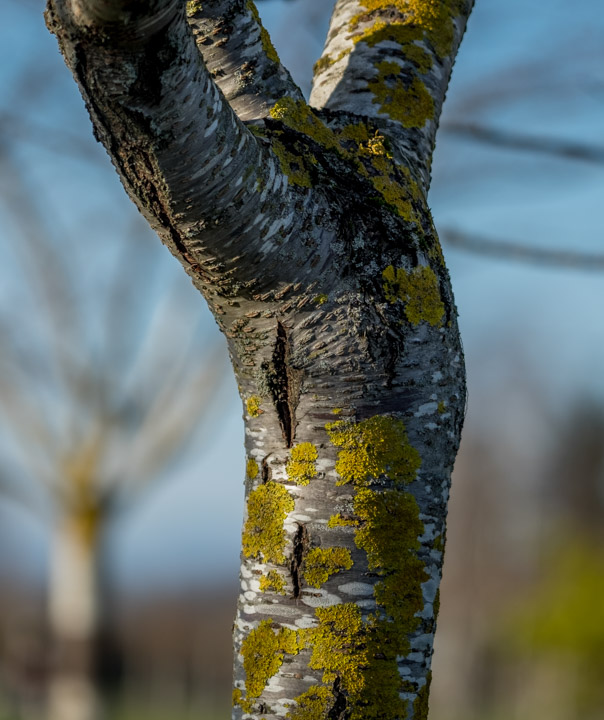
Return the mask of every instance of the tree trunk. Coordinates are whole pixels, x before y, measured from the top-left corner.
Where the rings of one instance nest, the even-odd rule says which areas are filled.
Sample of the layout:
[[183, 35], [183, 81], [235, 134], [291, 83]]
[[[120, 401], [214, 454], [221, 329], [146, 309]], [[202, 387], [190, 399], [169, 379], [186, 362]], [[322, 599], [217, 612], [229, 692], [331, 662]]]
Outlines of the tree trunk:
[[325, 52], [317, 65], [311, 109], [281, 66], [252, 3], [232, 0], [185, 3], [174, 0], [50, 0], [46, 17], [85, 98], [98, 137], [105, 144], [128, 193], [203, 293], [227, 339], [244, 406], [247, 456], [246, 509], [242, 546], [241, 589], [235, 632], [234, 718], [422, 720], [426, 718], [450, 475], [461, 432], [465, 400], [463, 360], [449, 278], [427, 204], [432, 149], [439, 115], [453, 62], [472, 3], [459, 0], [337, 0]]
[[96, 558], [94, 548], [83, 534], [81, 525], [72, 516], [59, 521], [53, 543], [49, 583], [49, 616], [53, 655], [48, 691], [47, 716], [49, 720], [96, 720], [99, 716], [99, 697], [93, 681], [94, 652], [98, 629], [98, 596]]

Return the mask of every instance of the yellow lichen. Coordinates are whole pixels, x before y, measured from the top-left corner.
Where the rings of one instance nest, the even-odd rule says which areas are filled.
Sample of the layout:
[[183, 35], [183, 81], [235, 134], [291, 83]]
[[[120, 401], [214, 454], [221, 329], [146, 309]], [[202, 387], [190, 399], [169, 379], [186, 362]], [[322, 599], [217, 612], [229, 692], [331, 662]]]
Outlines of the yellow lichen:
[[[339, 514], [331, 517], [328, 525], [334, 527], [349, 523], [355, 526], [355, 544], [366, 553], [369, 571], [380, 576], [373, 593], [379, 609], [363, 621], [359, 607], [351, 602], [316, 610], [318, 626], [300, 631], [301, 643], [312, 648], [310, 667], [323, 671], [324, 690], [320, 693], [314, 687], [311, 698], [300, 696], [299, 714], [289, 716], [295, 720], [313, 720], [326, 717], [331, 708], [327, 687], [338, 679], [340, 691], [346, 694], [349, 720], [379, 720], [408, 717], [408, 702], [402, 693], [413, 692], [413, 687], [400, 678], [397, 659], [410, 651], [410, 636], [421, 622], [419, 614], [423, 608], [422, 584], [429, 578], [417, 553], [424, 528], [419, 516], [419, 506], [412, 495], [399, 489], [374, 490], [369, 483], [384, 475], [400, 483], [412, 481], [419, 466], [419, 456], [409, 444], [402, 422], [386, 416], [376, 416], [360, 423], [338, 421], [327, 426], [331, 442], [340, 449], [336, 466], [342, 482], [353, 482], [355, 487], [351, 521]], [[307, 699], [314, 701], [307, 708]]]
[[296, 698], [296, 706], [291, 708], [285, 717], [289, 720], [325, 720], [334, 703], [334, 696], [332, 692], [328, 687], [313, 685], [305, 692]]
[[355, 544], [366, 552], [369, 569], [382, 575], [383, 579], [375, 585], [374, 594], [376, 600], [394, 622], [387, 629], [389, 642], [396, 646], [399, 655], [404, 655], [410, 650], [408, 637], [417, 627], [419, 619], [416, 615], [423, 607], [422, 583], [429, 579], [422, 562], [416, 555], [420, 546], [417, 538], [425, 531], [419, 516], [419, 508], [414, 497], [409, 493], [392, 490], [377, 492], [361, 486], [357, 491], [354, 500], [354, 514], [359, 518], [360, 526], [355, 535]]
[[257, 395], [252, 395], [246, 402], [246, 408], [249, 415], [254, 418], [258, 417], [263, 412], [261, 409], [262, 399]]
[[438, 618], [439, 613], [440, 609], [440, 588], [438, 588], [436, 592], [435, 597], [433, 603], [433, 610], [434, 620], [436, 621]]
[[246, 475], [250, 480], [254, 480], [258, 476], [259, 472], [259, 467], [257, 462], [253, 458], [249, 458], [246, 463]]
[[270, 570], [266, 575], [262, 575], [259, 581], [259, 585], [262, 592], [273, 591], [278, 594], [285, 595], [285, 591], [286, 585], [284, 580], [278, 572], [274, 570]]
[[443, 414], [445, 413], [446, 409], [446, 404], [444, 401], [440, 401], [438, 404], [438, 413], [442, 415]]
[[252, 712], [254, 701], [260, 697], [269, 679], [279, 671], [285, 654], [295, 655], [298, 651], [298, 641], [296, 632], [288, 628], [281, 628], [275, 631], [272, 626], [272, 619], [261, 621], [257, 628], [251, 630], [242, 643], [241, 651], [246, 679], [245, 683], [246, 693], [245, 699], [240, 690], [235, 699], [245, 712]]
[[[381, 648], [378, 627], [383, 622], [374, 617], [373, 622], [363, 623], [360, 610], [355, 603], [346, 603], [315, 610], [319, 623], [317, 627], [300, 631], [303, 643], [312, 648], [309, 666], [314, 669], [323, 670], [322, 680], [328, 686], [339, 678], [340, 689], [346, 693], [348, 717], [352, 720], [382, 720], [386, 718], [406, 718], [406, 702], [400, 698], [399, 692], [402, 682], [397, 670], [396, 657], [387, 643]], [[314, 716], [301, 714], [297, 716], [297, 720], [306, 720]], [[324, 693], [322, 697], [326, 704], [329, 697]]]
[[248, 9], [260, 27], [260, 37], [261, 43], [267, 57], [272, 61], [278, 63], [279, 61], [279, 56], [272, 42], [268, 31], [263, 27], [259, 13], [253, 1], [254, 0], [248, 0], [247, 5]]
[[440, 552], [444, 552], [444, 539], [442, 534], [438, 534], [435, 538], [433, 542], [433, 548], [438, 551]]
[[294, 501], [284, 486], [273, 481], [269, 481], [252, 491], [249, 496], [247, 504], [247, 519], [244, 527], [242, 539], [243, 553], [246, 557], [257, 557], [266, 562], [285, 563], [284, 551], [286, 538], [283, 524], [287, 514], [294, 510]]
[[363, 669], [368, 661], [367, 649], [363, 640], [363, 625], [360, 609], [353, 603], [344, 603], [328, 607], [319, 607], [316, 611], [316, 616], [319, 622], [318, 627], [300, 631], [301, 637], [305, 646], [310, 646], [312, 650], [309, 666], [314, 669], [323, 670], [323, 683], [332, 683], [339, 676], [343, 686], [349, 694], [358, 694], [362, 691], [364, 684]]
[[270, 111], [270, 116], [274, 119], [279, 120], [286, 126], [306, 135], [325, 148], [338, 148], [337, 139], [333, 131], [326, 126], [305, 101], [301, 100], [295, 100], [289, 97], [284, 97], [276, 103]]
[[428, 704], [430, 687], [432, 678], [432, 674], [430, 670], [426, 677], [426, 682], [419, 691], [413, 705], [413, 720], [427, 720], [429, 708]]
[[[362, 22], [371, 21], [371, 14], [384, 10], [397, 10], [401, 14], [394, 24], [403, 24], [420, 33], [420, 38], [424, 36], [434, 49], [437, 56], [441, 58], [451, 52], [454, 35], [454, 27], [453, 20], [463, 9], [465, 5], [465, 0], [361, 0], [361, 5], [370, 13], [359, 13], [352, 18], [350, 25], [353, 30]], [[378, 20], [373, 27], [383, 22]]]
[[328, 301], [328, 295], [326, 294], [318, 294], [313, 298], [313, 302], [317, 305], [320, 306], [324, 304]]
[[288, 479], [299, 485], [308, 485], [311, 479], [317, 475], [316, 462], [318, 455], [317, 449], [312, 443], [304, 442], [291, 449], [291, 457], [286, 466], [286, 471]]
[[303, 187], [312, 187], [312, 181], [309, 169], [300, 155], [288, 151], [283, 143], [277, 140], [273, 140], [272, 149], [279, 161], [282, 172], [287, 175], [290, 183], [296, 185]]
[[395, 269], [391, 264], [383, 271], [382, 275], [384, 282], [384, 292], [387, 302], [394, 303], [401, 299], [405, 304], [405, 315], [411, 324], [416, 325], [423, 321], [433, 326], [441, 326], [445, 310], [440, 294], [438, 278], [428, 266], [419, 266], [409, 272], [402, 268]]
[[422, 127], [428, 119], [432, 118], [434, 113], [434, 102], [424, 83], [415, 76], [411, 81], [401, 78], [401, 67], [398, 63], [390, 61], [383, 61], [376, 64], [377, 76], [368, 83], [368, 87], [374, 96], [372, 103], [379, 104], [379, 114], [386, 114], [391, 118], [398, 121], [406, 128]]
[[341, 449], [335, 466], [340, 478], [337, 484], [341, 485], [346, 483], [365, 484], [384, 475], [399, 484], [413, 481], [421, 464], [419, 453], [409, 443], [402, 420], [386, 416], [375, 416], [357, 423], [341, 420], [325, 425], [332, 444]]
[[187, 2], [186, 8], [186, 12], [187, 16], [191, 16], [198, 12], [202, 10], [202, 3], [198, 0], [191, 0]]
[[415, 42], [422, 39], [423, 31], [416, 26], [400, 22], [388, 23], [379, 21], [352, 37], [355, 43], [362, 41], [372, 47], [384, 41], [394, 42], [399, 45], [405, 58], [414, 63], [420, 73], [425, 73], [433, 66], [432, 58], [428, 52]]
[[359, 525], [358, 520], [350, 517], [345, 517], [338, 513], [329, 518], [327, 525], [328, 528], [333, 528], [349, 526], [355, 526]]
[[304, 578], [308, 585], [318, 588], [327, 581], [330, 576], [345, 570], [349, 570], [353, 565], [352, 557], [348, 549], [340, 547], [333, 547], [329, 548], [314, 548], [309, 551], [306, 557], [304, 565]]

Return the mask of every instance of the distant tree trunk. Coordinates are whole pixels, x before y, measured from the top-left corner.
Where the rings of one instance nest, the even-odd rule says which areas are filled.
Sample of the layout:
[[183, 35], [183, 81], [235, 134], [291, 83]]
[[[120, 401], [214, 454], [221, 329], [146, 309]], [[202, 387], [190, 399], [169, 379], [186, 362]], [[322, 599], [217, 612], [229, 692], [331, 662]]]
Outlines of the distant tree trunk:
[[95, 647], [97, 642], [99, 625], [98, 582], [95, 547], [83, 533], [81, 524], [72, 516], [59, 520], [53, 543], [49, 583], [49, 616], [53, 655], [48, 692], [47, 715], [49, 720], [96, 720], [99, 715], [99, 698], [94, 682]]
[[128, 193], [203, 293], [227, 340], [244, 407], [247, 467], [240, 596], [235, 632], [234, 718], [426, 719], [450, 476], [459, 441], [465, 402], [463, 359], [450, 283], [427, 203], [431, 157], [438, 120], [452, 65], [472, 4], [469, 0], [337, 0], [324, 53], [316, 66], [311, 109], [282, 67], [251, 1], [223, 0], [184, 3], [178, 0], [48, 0], [47, 20], [86, 101], [97, 136], [105, 145]]

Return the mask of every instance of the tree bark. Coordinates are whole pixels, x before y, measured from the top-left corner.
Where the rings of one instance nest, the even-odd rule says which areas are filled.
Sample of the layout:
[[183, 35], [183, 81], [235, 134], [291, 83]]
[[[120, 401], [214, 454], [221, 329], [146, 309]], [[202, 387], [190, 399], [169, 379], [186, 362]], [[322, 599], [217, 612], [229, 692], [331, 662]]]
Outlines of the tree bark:
[[459, 441], [465, 403], [463, 358], [450, 282], [426, 200], [433, 143], [450, 70], [473, 3], [462, 0], [338, 0], [324, 54], [317, 66], [311, 109], [280, 65], [251, 3], [114, 0], [48, 0], [47, 20], [81, 89], [99, 139], [104, 143], [128, 193], [203, 293], [227, 340], [244, 407], [247, 468], [240, 597], [235, 628], [234, 718], [426, 719], [450, 476]]

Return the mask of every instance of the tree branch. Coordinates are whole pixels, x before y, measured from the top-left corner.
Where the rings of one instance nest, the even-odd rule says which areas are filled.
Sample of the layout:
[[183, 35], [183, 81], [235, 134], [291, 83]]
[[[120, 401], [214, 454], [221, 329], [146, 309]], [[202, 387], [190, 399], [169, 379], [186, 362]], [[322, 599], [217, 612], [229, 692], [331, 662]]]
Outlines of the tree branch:
[[561, 250], [533, 247], [523, 243], [488, 239], [450, 229], [445, 229], [440, 232], [441, 237], [446, 245], [453, 248], [479, 255], [490, 256], [494, 258], [519, 262], [536, 264], [540, 266], [557, 267], [563, 269], [571, 269], [600, 272], [604, 271], [604, 254]]
[[[276, 158], [266, 143], [259, 142], [236, 116], [205, 67], [185, 17], [185, 3], [168, 0], [141, 3], [134, 0], [49, 0], [46, 17], [49, 29], [57, 35], [62, 52], [77, 81], [88, 108], [98, 138], [105, 146], [130, 196], [157, 233], [179, 259], [204, 293], [215, 291], [224, 294], [257, 284], [255, 264], [275, 247], [270, 239], [278, 233], [280, 245], [291, 235], [295, 214], [290, 211], [309, 194], [307, 189], [289, 187]], [[284, 191], [290, 194], [288, 203], [282, 203]]]
[[388, 134], [417, 168], [426, 192], [430, 182], [430, 166], [437, 127], [454, 60], [473, 4], [473, 0], [337, 0], [324, 52], [315, 67], [311, 105], [363, 115], [383, 120]]
[[461, 122], [448, 122], [442, 126], [441, 131], [454, 136], [501, 148], [516, 150], [522, 152], [528, 151], [566, 159], [584, 161], [599, 164], [604, 164], [604, 147], [555, 138], [548, 138], [526, 135], [521, 133]]
[[189, 2], [187, 14], [199, 49], [202, 54], [207, 68], [237, 114], [243, 121], [256, 120], [266, 117], [277, 101], [286, 96], [299, 100], [303, 99], [302, 93], [280, 61], [266, 29], [262, 25], [258, 12], [252, 0], [210, 0], [210, 2]]

